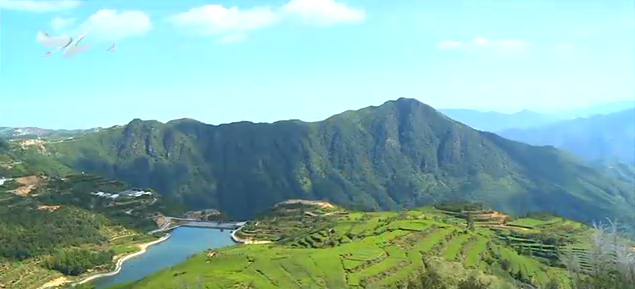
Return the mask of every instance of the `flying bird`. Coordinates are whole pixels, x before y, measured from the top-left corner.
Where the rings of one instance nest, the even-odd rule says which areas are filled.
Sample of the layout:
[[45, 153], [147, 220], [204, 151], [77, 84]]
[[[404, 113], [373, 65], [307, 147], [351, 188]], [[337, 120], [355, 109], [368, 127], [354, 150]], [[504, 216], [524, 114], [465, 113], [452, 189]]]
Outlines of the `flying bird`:
[[79, 46], [79, 44], [87, 34], [88, 31], [81, 35], [76, 39], [66, 36], [52, 36], [47, 33], [39, 31], [36, 37], [36, 41], [41, 45], [45, 47], [55, 49], [52, 51], [45, 52], [43, 56], [50, 56], [54, 52], [58, 51], [63, 50], [62, 54], [66, 57], [68, 57], [84, 52], [88, 49], [88, 45]]
[[112, 46], [111, 46], [106, 50], [109, 51], [115, 51], [116, 49], [116, 47], [114, 43], [113, 42]]
[[72, 38], [65, 36], [51, 36], [47, 33], [39, 31], [36, 37], [36, 41], [41, 45], [47, 48], [55, 49], [51, 51], [45, 53], [44, 56], [48, 56], [53, 52], [58, 51], [66, 47], [72, 43]]
[[72, 42], [72, 38], [67, 36], [51, 36], [47, 33], [46, 33], [39, 31], [36, 37], [36, 40], [39, 44], [48, 48], [53, 48], [57, 49], [62, 48], [67, 46]]
[[65, 57], [69, 57], [75, 55], [79, 53], [82, 53], [88, 50], [89, 46], [87, 44], [83, 46], [79, 46], [79, 44], [84, 38], [87, 35], [88, 31], [81, 35], [75, 40], [70, 44], [66, 46], [64, 52], [63, 50], [63, 54]]

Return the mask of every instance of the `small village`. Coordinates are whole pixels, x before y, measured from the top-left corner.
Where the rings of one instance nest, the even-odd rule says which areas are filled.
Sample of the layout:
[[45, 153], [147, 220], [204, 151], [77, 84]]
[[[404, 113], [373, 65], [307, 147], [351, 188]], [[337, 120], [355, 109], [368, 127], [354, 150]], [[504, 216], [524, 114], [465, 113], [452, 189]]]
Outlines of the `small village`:
[[90, 194], [92, 195], [105, 198], [116, 199], [120, 197], [129, 198], [135, 198], [143, 196], [151, 196], [154, 194], [151, 192], [140, 190], [136, 190], [132, 189], [134, 190], [127, 190], [117, 193], [116, 193], [94, 192]]

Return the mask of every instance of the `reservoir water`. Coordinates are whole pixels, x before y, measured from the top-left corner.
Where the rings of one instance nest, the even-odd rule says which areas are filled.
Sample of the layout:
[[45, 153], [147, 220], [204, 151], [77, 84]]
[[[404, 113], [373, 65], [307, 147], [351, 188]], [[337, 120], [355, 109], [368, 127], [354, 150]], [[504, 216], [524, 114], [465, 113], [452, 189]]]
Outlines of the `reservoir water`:
[[140, 280], [156, 272], [178, 264], [186, 260], [189, 256], [203, 252], [208, 249], [219, 248], [235, 244], [230, 237], [230, 230], [221, 231], [217, 229], [180, 227], [172, 231], [170, 238], [163, 242], [152, 246], [143, 254], [134, 258], [130, 259], [123, 263], [121, 271], [117, 275], [99, 278], [91, 282], [98, 289], [119, 284]]

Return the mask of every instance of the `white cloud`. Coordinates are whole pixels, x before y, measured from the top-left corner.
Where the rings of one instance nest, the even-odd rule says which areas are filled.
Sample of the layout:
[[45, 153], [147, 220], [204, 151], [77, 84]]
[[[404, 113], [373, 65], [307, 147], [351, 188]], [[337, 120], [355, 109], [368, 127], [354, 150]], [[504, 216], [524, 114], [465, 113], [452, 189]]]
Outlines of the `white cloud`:
[[294, 16], [296, 16], [309, 23], [321, 26], [329, 26], [342, 23], [358, 23], [364, 21], [365, 17], [365, 12], [360, 9], [356, 9], [349, 7], [345, 4], [336, 2], [333, 0], [292, 0], [283, 6], [283, 13]]
[[137, 11], [125, 11], [119, 12], [116, 10], [105, 9], [99, 11], [92, 15], [84, 22], [80, 25], [79, 29], [83, 32], [89, 29], [91, 38], [106, 41], [118, 41], [126, 38], [143, 35], [149, 31], [152, 27], [150, 18], [146, 13]]
[[51, 24], [52, 27], [55, 32], [59, 33], [63, 31], [67, 28], [74, 24], [77, 20], [74, 18], [68, 18], [56, 17], [52, 19]]
[[39, 13], [44, 12], [52, 12], [72, 9], [78, 6], [83, 2], [79, 1], [74, 1], [70, 0], [66, 1], [43, 1], [21, 0], [0, 0], [0, 8], [8, 10], [12, 10], [30, 12], [35, 12]]
[[237, 33], [233, 34], [230, 34], [222, 37], [217, 40], [217, 42], [224, 44], [228, 44], [240, 42], [245, 40], [246, 38], [246, 34], [242, 33]]
[[529, 47], [528, 43], [521, 40], [514, 39], [504, 40], [490, 40], [483, 38], [476, 38], [468, 42], [464, 42], [449, 40], [442, 41], [437, 43], [437, 48], [443, 50], [462, 50], [473, 51], [477, 49], [486, 49], [495, 50], [502, 53], [508, 53], [519, 52], [523, 51]]
[[193, 8], [186, 12], [178, 13], [166, 19], [176, 27], [201, 35], [216, 36], [219, 43], [231, 43], [241, 41], [246, 38], [247, 32], [272, 25], [285, 18], [295, 18], [309, 24], [321, 26], [331, 26], [336, 24], [360, 22], [364, 20], [365, 14], [363, 10], [351, 8], [344, 4], [329, 0], [292, 0], [283, 6], [275, 8], [267, 7], [256, 7], [248, 9], [240, 9], [236, 7], [226, 8], [220, 5], [209, 5]]
[[213, 35], [234, 34], [248, 31], [264, 27], [272, 24], [278, 21], [279, 17], [274, 11], [267, 7], [254, 8], [247, 10], [241, 10], [236, 7], [229, 8], [225, 8], [219, 5], [206, 5], [198, 8], [193, 8], [188, 11], [174, 15], [168, 18], [171, 23], [178, 27], [193, 30], [196, 34]]

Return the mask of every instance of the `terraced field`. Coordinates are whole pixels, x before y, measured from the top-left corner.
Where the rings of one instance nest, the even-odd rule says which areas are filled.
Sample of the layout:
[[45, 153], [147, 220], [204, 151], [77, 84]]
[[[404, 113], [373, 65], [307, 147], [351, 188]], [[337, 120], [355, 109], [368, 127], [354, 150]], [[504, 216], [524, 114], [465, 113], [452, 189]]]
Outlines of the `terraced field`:
[[400, 213], [351, 213], [341, 212], [337, 215], [321, 216], [311, 216], [291, 211], [275, 212], [267, 219], [258, 220], [249, 226], [252, 231], [259, 230], [265, 237], [272, 234], [261, 229], [270, 226], [274, 223], [285, 228], [277, 228], [276, 232], [286, 232], [277, 243], [264, 245], [241, 245], [219, 250], [215, 254], [199, 255], [184, 263], [133, 284], [128, 284], [117, 288], [156, 288], [162, 284], [173, 284], [177, 286], [204, 284], [210, 288], [354, 288], [402, 287], [408, 279], [426, 269], [426, 263], [449, 268], [448, 272], [462, 278], [471, 274], [480, 274], [500, 283], [522, 282], [526, 284], [545, 285], [551, 280], [557, 280], [561, 288], [569, 288], [565, 270], [559, 267], [553, 259], [561, 247], [575, 245], [578, 240], [572, 237], [557, 246], [545, 244], [540, 240], [549, 238], [541, 235], [546, 233], [541, 226], [553, 226], [568, 227], [582, 238], [585, 232], [582, 225], [561, 219], [533, 224], [533, 229], [525, 231], [520, 235], [516, 230], [486, 219], [479, 220], [473, 230], [468, 230], [467, 221], [459, 215], [424, 208]]
[[0, 259], [0, 288], [37, 288], [45, 282], [51, 280], [61, 277], [61, 273], [52, 270], [48, 270], [38, 265], [40, 261], [36, 259], [19, 262], [13, 262]]

